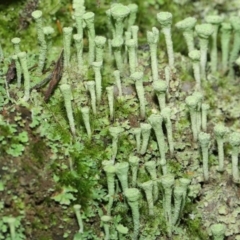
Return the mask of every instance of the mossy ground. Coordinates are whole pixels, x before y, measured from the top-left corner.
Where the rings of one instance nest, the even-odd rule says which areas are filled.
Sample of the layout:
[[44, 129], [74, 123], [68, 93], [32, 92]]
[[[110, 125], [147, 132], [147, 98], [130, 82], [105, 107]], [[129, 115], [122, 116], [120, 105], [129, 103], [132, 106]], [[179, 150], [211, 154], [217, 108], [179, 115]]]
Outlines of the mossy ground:
[[[103, 235], [99, 216], [106, 213], [106, 203], [107, 185], [101, 162], [111, 157], [111, 138], [108, 133], [108, 125], [121, 125], [125, 131], [119, 142], [118, 161], [128, 160], [129, 154], [137, 154], [134, 147], [135, 141], [130, 132], [131, 127], [138, 127], [143, 120], [139, 119], [138, 110], [138, 102], [133, 84], [129, 82], [127, 70], [123, 78], [126, 79], [126, 95], [115, 102], [115, 118], [112, 123], [108, 117], [109, 112], [105, 88], [114, 82], [109, 76], [112, 68], [106, 67], [103, 72], [103, 99], [98, 108], [97, 116], [91, 115], [91, 125], [94, 133], [91, 142], [87, 137], [80, 111], [80, 106], [89, 105], [89, 96], [80, 81], [90, 80], [94, 77], [91, 69], [80, 76], [72, 66], [71, 79], [75, 97], [73, 104], [78, 134], [75, 139], [71, 135], [68, 126], [64, 104], [58, 88], [47, 104], [43, 102], [44, 89], [39, 92], [33, 91], [33, 96], [37, 99], [24, 106], [17, 105], [11, 101], [2, 108], [1, 112], [4, 122], [14, 125], [16, 137], [23, 131], [27, 131], [28, 141], [23, 144], [24, 150], [18, 157], [13, 157], [1, 149], [0, 166], [1, 179], [5, 187], [0, 193], [1, 201], [4, 205], [0, 212], [1, 216], [22, 216], [21, 225], [27, 239], [57, 239], [73, 239], [74, 234], [78, 231], [78, 226], [72, 207], [73, 203], [80, 203], [83, 207], [86, 239], [102, 239]], [[182, 36], [174, 30], [174, 48], [182, 54], [176, 54], [176, 72], [173, 76], [168, 103], [173, 112], [173, 122], [175, 146], [175, 152], [174, 156], [167, 155], [171, 172], [175, 174], [176, 178], [185, 177], [193, 179], [193, 186], [198, 190], [189, 198], [179, 226], [175, 231], [174, 239], [200, 239], [205, 240], [209, 237], [205, 230], [218, 219], [229, 225], [229, 235], [228, 240], [233, 239], [240, 231], [236, 222], [240, 220], [238, 216], [239, 192], [238, 187], [231, 182], [230, 165], [230, 148], [227, 144], [226, 168], [228, 171], [222, 175], [216, 173], [217, 158], [215, 141], [212, 141], [210, 153], [211, 177], [208, 183], [203, 183], [199, 151], [197, 144], [193, 142], [188, 113], [184, 108], [184, 98], [194, 91], [194, 82], [185, 57], [186, 49]], [[221, 75], [211, 77], [209, 81], [204, 83], [204, 101], [209, 103], [211, 108], [207, 130], [213, 137], [213, 128], [215, 123], [222, 122], [232, 129], [240, 129], [238, 104], [240, 91], [238, 77], [230, 81]], [[12, 53], [10, 39], [16, 36], [16, 31], [22, 39], [24, 49], [29, 50], [33, 55], [33, 59], [37, 59], [36, 33], [32, 19], [27, 17], [27, 12], [32, 11], [31, 4], [38, 1], [12, 1], [7, 5], [0, 5], [5, 12], [1, 17], [5, 27], [1, 28], [1, 33], [7, 41], [1, 43], [7, 54]], [[186, 16], [194, 14], [201, 15], [191, 4], [179, 11], [179, 6], [169, 1], [162, 1], [162, 4], [152, 4], [145, 1], [136, 1], [139, 5], [139, 17], [136, 23], [140, 25], [140, 42], [145, 43], [145, 31], [156, 25], [156, 18], [149, 18], [149, 11], [155, 16], [160, 9], [171, 11], [176, 22]], [[55, 46], [62, 46], [61, 28], [68, 25], [71, 21], [71, 3], [67, 1], [40, 1], [39, 8], [48, 2], [45, 13], [45, 23], [55, 27]], [[168, 239], [161, 201], [156, 204], [160, 218], [156, 219], [147, 217], [147, 206], [144, 196], [140, 202], [140, 208], [143, 215], [141, 222], [142, 239]], [[120, 190], [114, 197], [114, 208], [113, 212], [115, 216], [113, 224], [122, 223], [132, 231], [132, 221], [130, 211], [126, 209], [123, 196]], [[105, 32], [103, 12], [109, 7], [110, 1], [86, 1], [87, 9], [95, 12], [97, 17], [97, 33]], [[152, 135], [148, 151], [142, 158], [140, 166], [140, 182], [150, 179], [144, 167], [144, 161], [158, 158], [156, 143], [154, 135]], [[146, 81], [144, 85], [146, 90], [147, 110], [147, 116], [158, 107], [156, 99], [151, 89], [151, 84]], [[144, 71], [146, 75], [150, 75], [149, 53], [140, 46], [139, 55], [145, 57], [140, 69]], [[159, 53], [161, 57], [159, 75], [164, 78], [164, 68], [166, 61], [164, 41], [160, 39]], [[18, 143], [15, 138], [8, 136], [8, 130], [6, 126], [0, 128], [0, 135], [4, 137], [9, 145]], [[52, 199], [62, 196], [67, 187], [71, 188], [67, 194], [70, 204], [60, 204]], [[25, 13], [27, 25], [26, 29], [18, 25], [19, 12]], [[19, 94], [12, 83], [10, 87], [10, 96], [17, 101]], [[61, 49], [57, 47], [55, 56], [51, 58], [56, 62]], [[13, 25], [6, 26], [10, 20]], [[15, 11], [10, 10], [14, 7]]]

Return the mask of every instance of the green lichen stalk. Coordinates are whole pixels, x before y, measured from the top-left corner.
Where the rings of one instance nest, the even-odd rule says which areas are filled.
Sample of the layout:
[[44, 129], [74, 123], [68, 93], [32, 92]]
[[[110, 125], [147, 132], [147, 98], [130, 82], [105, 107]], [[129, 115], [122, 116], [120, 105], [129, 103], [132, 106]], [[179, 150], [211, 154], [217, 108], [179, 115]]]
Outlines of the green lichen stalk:
[[14, 50], [15, 54], [18, 54], [20, 51], [21, 53], [20, 46], [21, 39], [17, 37], [16, 37], [11, 40], [11, 41], [14, 47]]
[[206, 22], [212, 24], [213, 28], [212, 40], [211, 53], [211, 71], [212, 73], [216, 73], [218, 64], [218, 58], [217, 43], [218, 31], [219, 27], [223, 20], [223, 17], [219, 15], [211, 15], [206, 17]]
[[80, 213], [81, 205], [77, 204], [76, 204], [73, 206], [75, 214], [76, 215], [79, 228], [79, 232], [82, 233], [84, 232], [84, 228], [82, 218]]
[[119, 180], [121, 184], [122, 188], [122, 192], [124, 192], [128, 187], [128, 177], [129, 163], [127, 162], [120, 162], [122, 163], [118, 163], [115, 165], [116, 169], [116, 173]]
[[152, 128], [150, 124], [146, 123], [142, 123], [140, 124], [142, 136], [142, 144], [140, 152], [141, 155], [142, 153], [142, 155], [146, 153], [147, 148], [151, 132], [151, 128]]
[[83, 15], [83, 18], [86, 24], [88, 31], [88, 47], [89, 45], [88, 54], [88, 61], [89, 65], [90, 63], [91, 65], [94, 60], [95, 56], [94, 49], [95, 51], [95, 41], [94, 43], [95, 37], [95, 29], [94, 24], [95, 14], [92, 12], [88, 12]]
[[132, 3], [128, 5], [129, 10], [130, 8], [130, 13], [128, 19], [128, 24], [127, 31], [130, 31], [132, 25], [133, 26], [134, 24], [137, 16], [138, 6], [138, 5], [134, 3]]
[[38, 10], [32, 12], [32, 17], [35, 19], [37, 28], [38, 41], [40, 46], [39, 60], [38, 65], [38, 70], [37, 70], [39, 74], [41, 74], [44, 68], [46, 57], [47, 49], [47, 45], [44, 34], [43, 30], [42, 15], [42, 11]]
[[127, 47], [129, 56], [129, 62], [130, 74], [134, 74], [136, 70], [137, 65], [136, 52], [136, 44], [137, 44], [135, 40], [134, 39], [130, 39], [125, 42], [125, 43]]
[[151, 180], [146, 182], [145, 182], [141, 184], [140, 183], [140, 187], [144, 190], [146, 197], [148, 205], [149, 215], [152, 216], [154, 215], [154, 211], [153, 198], [153, 181]]
[[95, 53], [96, 57], [96, 62], [103, 62], [104, 48], [106, 44], [106, 38], [102, 36], [97, 36], [95, 37], [95, 41], [96, 55]]
[[208, 181], [209, 179], [209, 172], [208, 161], [209, 156], [208, 151], [210, 140], [210, 134], [202, 132], [200, 132], [198, 137], [200, 146], [201, 146], [202, 157], [203, 165], [203, 171], [204, 181]]
[[183, 203], [183, 196], [185, 189], [181, 186], [175, 186], [174, 189], [174, 212], [172, 218], [172, 224], [175, 225], [176, 225], [180, 218], [181, 208], [181, 207]]
[[222, 60], [222, 69], [224, 73], [226, 72], [229, 66], [228, 62], [229, 58], [229, 50], [231, 37], [231, 33], [232, 27], [230, 23], [222, 23], [221, 26], [221, 42]]
[[229, 59], [230, 69], [229, 76], [231, 77], [233, 74], [233, 65], [234, 61], [238, 58], [240, 47], [240, 17], [238, 16], [232, 16], [234, 17], [230, 18], [230, 23], [231, 23], [234, 34], [233, 44]]
[[151, 64], [152, 72], [153, 81], [157, 81], [158, 79], [158, 70], [157, 53], [157, 45], [159, 38], [159, 30], [157, 28], [153, 27], [152, 30], [152, 32], [150, 31], [147, 32], [147, 40], [150, 47]]
[[88, 89], [90, 93], [91, 101], [92, 110], [94, 115], [96, 115], [96, 96], [95, 85], [95, 81], [87, 81], [86, 84]]
[[160, 110], [164, 109], [166, 105], [166, 98], [167, 88], [168, 90], [167, 82], [162, 80], [157, 80], [159, 81], [154, 81], [152, 85], [155, 92], [157, 96], [159, 105], [160, 106]]
[[166, 108], [162, 109], [161, 114], [163, 118], [163, 120], [165, 124], [167, 132], [167, 137], [169, 146], [169, 150], [171, 155], [172, 156], [174, 152], [174, 147], [173, 136], [172, 132], [173, 132], [172, 128], [171, 115], [171, 109], [168, 107], [164, 107]]
[[64, 27], [63, 30], [63, 37], [64, 53], [64, 70], [65, 70], [70, 67], [71, 48], [71, 43], [72, 33], [72, 29], [73, 31], [72, 27]]
[[123, 70], [123, 63], [121, 49], [122, 51], [123, 39], [118, 37], [116, 38], [114, 38], [111, 42], [113, 50], [113, 52], [116, 63], [117, 68], [120, 72], [120, 74]]
[[7, 217], [5, 221], [8, 223], [10, 230], [10, 232], [11, 240], [16, 240], [17, 236], [16, 238], [16, 229], [15, 225], [16, 221], [16, 218], [12, 217]]
[[108, 165], [104, 167], [104, 171], [106, 172], [107, 178], [108, 192], [108, 196], [109, 200], [107, 210], [107, 215], [111, 216], [111, 211], [113, 203], [114, 196], [115, 190], [115, 177], [116, 167], [112, 165], [108, 164], [110, 165]]
[[193, 51], [190, 51], [188, 55], [189, 57], [192, 61], [193, 72], [195, 81], [196, 81], [196, 90], [200, 90], [201, 88], [201, 80], [200, 63], [200, 51], [196, 50], [191, 50]]
[[114, 86], [108, 86], [110, 87], [106, 87], [108, 102], [109, 106], [109, 110], [110, 120], [113, 121], [114, 117]]
[[82, 34], [74, 34], [73, 37], [75, 43], [77, 54], [78, 70], [79, 73], [81, 73], [81, 71], [83, 68], [83, 39], [81, 35]]
[[193, 138], [195, 142], [197, 139], [198, 130], [197, 121], [198, 116], [197, 115], [197, 109], [198, 101], [196, 97], [196, 96], [191, 95], [193, 96], [188, 96], [185, 101], [190, 113], [191, 125], [192, 130], [193, 134]]
[[164, 192], [163, 207], [165, 213], [167, 224], [167, 229], [169, 238], [170, 237], [172, 236], [172, 228], [173, 224], [172, 219], [172, 209], [171, 205], [172, 193], [172, 188], [174, 184], [174, 176], [170, 174], [167, 174], [163, 176], [162, 175], [161, 182]]
[[158, 191], [157, 175], [156, 169], [157, 165], [156, 167], [156, 162], [154, 161], [149, 161], [145, 163], [145, 167], [150, 175], [151, 177], [152, 182], [153, 180], [153, 197], [155, 203], [158, 199], [158, 195], [159, 189]]
[[189, 17], [179, 22], [175, 25], [177, 28], [183, 32], [183, 35], [187, 45], [188, 49], [188, 53], [189, 53], [194, 50], [194, 32], [193, 30], [197, 21], [196, 18], [192, 17]]
[[130, 9], [128, 7], [121, 4], [117, 4], [112, 7], [111, 8], [111, 15], [115, 22], [115, 32], [116, 36], [114, 37], [118, 37], [122, 39], [123, 39], [124, 20], [129, 14], [130, 13]]
[[113, 74], [115, 81], [116, 84], [118, 89], [118, 94], [121, 98], [122, 96], [122, 86], [120, 76], [120, 71], [119, 70], [115, 70], [113, 73]]
[[115, 159], [117, 155], [118, 147], [118, 140], [120, 133], [124, 132], [123, 131], [123, 128], [119, 127], [110, 127], [109, 130], [110, 134], [112, 137], [112, 157], [111, 159], [114, 164], [115, 160]]
[[201, 119], [202, 126], [202, 130], [205, 131], [207, 130], [207, 117], [208, 111], [210, 107], [209, 104], [205, 103], [203, 103], [201, 107], [202, 111], [202, 121]]
[[165, 37], [166, 47], [167, 45], [168, 62], [170, 67], [173, 68], [174, 66], [174, 55], [172, 39], [171, 33], [172, 15], [170, 12], [161, 12], [157, 14], [157, 19], [160, 24], [162, 28], [162, 31]]
[[157, 114], [152, 114], [148, 119], [149, 122], [154, 130], [157, 141], [160, 154], [161, 158], [161, 160], [157, 163], [160, 164], [162, 167], [163, 173], [166, 174], [167, 172], [166, 164], [165, 147], [165, 141], [162, 126], [163, 118], [161, 115]]
[[179, 181], [180, 186], [184, 189], [184, 191], [182, 195], [182, 203], [180, 213], [180, 218], [183, 212], [184, 207], [186, 203], [187, 196], [188, 190], [188, 188], [191, 182], [191, 180], [186, 178], [180, 178]]
[[76, 134], [75, 125], [74, 120], [72, 106], [71, 102], [71, 98], [72, 94], [70, 85], [68, 84], [62, 84], [60, 87], [60, 89], [62, 93], [64, 100], [66, 110], [69, 123], [71, 131], [74, 137]]
[[219, 163], [218, 170], [219, 172], [223, 172], [224, 170], [224, 143], [226, 139], [226, 136], [228, 132], [228, 128], [221, 124], [217, 124], [214, 128], [214, 134], [217, 142], [218, 152], [218, 157]]
[[211, 24], [197, 24], [195, 28], [197, 34], [199, 38], [200, 52], [201, 56], [200, 57], [201, 75], [202, 79], [206, 79], [206, 67], [207, 61], [208, 45], [210, 36], [213, 34], [213, 28]]
[[82, 106], [81, 111], [83, 120], [87, 133], [89, 139], [91, 139], [92, 134], [91, 129], [90, 122], [89, 111], [89, 107], [87, 106], [83, 107]]
[[230, 144], [232, 147], [232, 171], [233, 181], [236, 183], [240, 183], [239, 174], [238, 163], [238, 159], [240, 143], [240, 133], [238, 132], [234, 132], [230, 134], [229, 139]]
[[138, 154], [140, 152], [141, 144], [141, 128], [140, 127], [138, 128], [134, 128], [132, 131], [132, 132], [135, 137], [136, 143], [136, 147]]
[[140, 104], [140, 115], [141, 119], [145, 119], [145, 98], [144, 94], [143, 79], [143, 72], [136, 72], [131, 75], [131, 79], [135, 82], [135, 85], [138, 97]]
[[105, 233], [104, 240], [109, 240], [110, 238], [110, 223], [112, 219], [112, 217], [107, 215], [103, 215], [101, 218], [102, 223], [103, 222], [104, 231]]
[[138, 48], [138, 35], [139, 27], [135, 25], [131, 27], [131, 31], [132, 35], [131, 33], [133, 39], [134, 39], [136, 44], [135, 51], [136, 65], [138, 65], [138, 56], [137, 52]]
[[98, 105], [100, 104], [102, 95], [102, 76], [101, 74], [102, 62], [92, 62], [92, 66], [94, 71], [95, 76], [95, 80], [96, 96], [96, 100]]
[[77, 31], [77, 34], [81, 34], [79, 35], [83, 36], [83, 16], [85, 12], [85, 5], [84, 7], [85, 1], [83, 0], [73, 0], [73, 2], [72, 6], [74, 10], [74, 14], [73, 14], [75, 19]]
[[140, 197], [140, 191], [136, 188], [129, 188], [125, 190], [124, 194], [126, 197], [129, 205], [132, 211], [133, 221], [134, 225], [134, 229], [133, 240], [138, 240], [139, 231], [140, 227], [140, 220], [139, 205], [138, 201]]
[[139, 164], [140, 160], [139, 157], [135, 156], [130, 156], [129, 159], [129, 163], [131, 168], [132, 176], [132, 187], [136, 187], [137, 177], [138, 170], [139, 168]]

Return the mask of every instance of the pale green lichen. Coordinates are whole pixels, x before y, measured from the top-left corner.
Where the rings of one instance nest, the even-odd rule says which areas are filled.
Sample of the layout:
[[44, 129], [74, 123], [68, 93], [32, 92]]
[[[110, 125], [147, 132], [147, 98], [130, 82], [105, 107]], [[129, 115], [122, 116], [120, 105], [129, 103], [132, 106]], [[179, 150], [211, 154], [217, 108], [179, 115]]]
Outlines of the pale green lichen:
[[84, 106], [86, 107], [82, 107], [81, 110], [83, 120], [87, 133], [89, 139], [91, 139], [92, 134], [91, 129], [90, 123], [89, 108], [88, 106]]
[[101, 218], [101, 220], [103, 223], [104, 231], [105, 233], [104, 240], [109, 240], [110, 238], [110, 227], [109, 223], [112, 221], [112, 217], [107, 215], [103, 215]]
[[147, 31], [147, 40], [150, 47], [151, 65], [152, 71], [152, 75], [153, 81], [157, 81], [158, 79], [158, 69], [157, 52], [157, 45], [159, 38], [159, 30], [153, 26], [152, 31]]
[[92, 62], [92, 66], [94, 71], [95, 79], [96, 96], [96, 100], [98, 105], [99, 105], [102, 97], [102, 76], [101, 74], [102, 62]]
[[196, 142], [197, 139], [198, 128], [197, 123], [197, 111], [198, 101], [196, 97], [197, 96], [188, 96], [185, 101], [190, 113], [191, 125], [192, 130], [193, 134], [193, 137]]
[[71, 45], [72, 31], [73, 31], [72, 27], [64, 27], [63, 30], [63, 37], [64, 53], [64, 58], [63, 56], [64, 62], [64, 70], [67, 70], [69, 68], [71, 53]]
[[68, 84], [62, 84], [60, 87], [60, 89], [62, 93], [64, 100], [64, 102], [66, 110], [69, 123], [71, 131], [74, 137], [76, 134], [75, 124], [74, 120], [72, 107], [71, 100], [72, 93], [71, 90], [71, 86]]
[[36, 21], [37, 29], [38, 40], [40, 47], [39, 59], [38, 66], [38, 73], [41, 74], [44, 68], [46, 57], [47, 49], [47, 45], [44, 34], [43, 29], [42, 11], [38, 10], [32, 12], [32, 16], [35, 20]]
[[123, 128], [119, 127], [109, 127], [109, 132], [112, 137], [112, 156], [111, 160], [112, 160], [114, 164], [115, 160], [115, 159], [117, 155], [118, 147], [118, 140], [120, 133], [124, 132], [123, 131]]
[[200, 64], [200, 51], [198, 50], [193, 50], [191, 51], [190, 51], [188, 55], [189, 57], [192, 61], [193, 70], [194, 76], [196, 83], [196, 89], [199, 90], [201, 89], [201, 81]]
[[174, 176], [170, 174], [165, 174], [167, 175], [162, 176], [160, 181], [162, 185], [164, 192], [163, 204], [163, 208], [165, 215], [167, 223], [167, 229], [169, 238], [170, 237], [172, 236], [172, 226], [173, 228], [172, 221], [172, 209], [171, 204], [172, 194], [172, 190], [174, 183]]
[[114, 5], [116, 6], [111, 7], [111, 15], [115, 21], [115, 32], [116, 36], [114, 37], [118, 37], [122, 39], [123, 39], [123, 34], [124, 24], [123, 20], [129, 15], [130, 11], [130, 9], [128, 7], [121, 4]]
[[204, 132], [200, 132], [198, 137], [200, 146], [201, 146], [202, 157], [203, 165], [203, 173], [204, 181], [208, 181], [209, 179], [209, 168], [208, 164], [209, 160], [209, 155], [208, 151], [209, 151], [210, 138], [210, 134]]
[[157, 139], [158, 146], [161, 158], [160, 162], [157, 163], [162, 166], [163, 170], [163, 173], [166, 174], [167, 172], [166, 165], [165, 148], [165, 141], [162, 126], [163, 118], [161, 115], [157, 114], [151, 114], [148, 120], [154, 130], [155, 134], [155, 135]]
[[172, 18], [172, 14], [169, 12], [161, 12], [157, 14], [157, 19], [161, 26], [162, 27], [162, 31], [165, 37], [166, 47], [167, 47], [168, 61], [170, 67], [173, 68], [174, 66], [174, 55], [172, 39], [171, 30]]
[[96, 96], [95, 85], [95, 81], [88, 81], [86, 82], [87, 88], [88, 89], [90, 93], [91, 101], [92, 110], [94, 115], [96, 114]]
[[74, 34], [73, 37], [75, 43], [77, 54], [78, 70], [79, 74], [83, 68], [83, 39], [81, 35], [82, 34]]
[[223, 20], [223, 16], [217, 15], [210, 15], [206, 17], [206, 22], [212, 24], [213, 28], [212, 41], [211, 52], [210, 56], [211, 54], [210, 60], [211, 58], [211, 72], [215, 74], [217, 70], [218, 62], [218, 56], [217, 45], [217, 41], [218, 31], [219, 27]]
[[167, 88], [168, 90], [167, 82], [162, 80], [157, 80], [159, 81], [154, 81], [152, 85], [155, 92], [157, 96], [159, 105], [160, 106], [160, 110], [164, 109], [166, 105], [166, 98]]
[[155, 161], [149, 161], [147, 162], [146, 162], [144, 166], [145, 166], [145, 167], [149, 173], [151, 177], [151, 179], [153, 182], [153, 199], [155, 203], [158, 199], [158, 194], [159, 190], [158, 189], [157, 176], [157, 172], [156, 168], [157, 166]]
[[79, 232], [82, 233], [84, 232], [84, 227], [82, 217], [80, 213], [81, 206], [80, 204], [76, 204], [73, 206], [75, 214], [76, 215], [79, 228]]
[[90, 63], [91, 65], [95, 58], [94, 48], [95, 50], [95, 41], [94, 43], [95, 37], [95, 29], [94, 24], [95, 14], [92, 12], [88, 12], [83, 15], [83, 18], [86, 24], [88, 31], [88, 61], [89, 65]]
[[129, 62], [130, 74], [134, 74], [136, 70], [137, 65], [136, 52], [136, 48], [137, 44], [135, 40], [134, 39], [130, 39], [125, 42], [125, 43], [127, 47], [129, 55]]
[[166, 107], [162, 109], [161, 114], [163, 116], [163, 120], [165, 124], [167, 132], [167, 137], [169, 146], [169, 150], [171, 155], [172, 156], [174, 152], [174, 148], [173, 135], [172, 125], [171, 118], [171, 108], [167, 107]]
[[124, 192], [128, 187], [128, 177], [129, 163], [127, 162], [120, 162], [122, 163], [118, 163], [115, 165], [116, 169], [116, 173], [119, 180], [121, 184], [122, 188], [122, 192]]
[[213, 28], [211, 24], [199, 24], [194, 27], [199, 38], [200, 51], [201, 55], [200, 57], [201, 75], [202, 79], [206, 79], [206, 67], [207, 61], [208, 45], [210, 36], [213, 34]]
[[132, 176], [132, 187], [136, 187], [137, 177], [139, 165], [140, 160], [139, 157], [135, 156], [130, 156], [129, 159], [129, 163], [131, 168]]
[[228, 62], [229, 58], [229, 51], [231, 36], [232, 27], [230, 23], [225, 23], [225, 22], [221, 24], [221, 42], [222, 60], [222, 69], [225, 73], [229, 66]]
[[154, 215], [154, 211], [153, 198], [153, 181], [151, 180], [140, 184], [140, 187], [144, 190], [146, 197], [148, 205], [149, 215], [152, 216]]
[[114, 56], [116, 63], [117, 68], [120, 72], [120, 74], [123, 70], [123, 62], [122, 57], [121, 50], [123, 43], [123, 39], [118, 37], [114, 38], [111, 42], [113, 50]]
[[189, 53], [194, 50], [194, 32], [193, 30], [197, 21], [196, 18], [192, 17], [188, 17], [183, 20], [179, 21], [175, 26], [183, 32], [183, 35], [187, 45]]
[[230, 134], [229, 139], [230, 144], [232, 147], [232, 171], [233, 181], [236, 183], [240, 183], [239, 174], [238, 163], [238, 159], [240, 143], [240, 133], [238, 132], [234, 132]]
[[224, 165], [224, 143], [226, 140], [226, 136], [228, 132], [228, 128], [227, 128], [222, 124], [216, 124], [214, 128], [214, 132], [217, 143], [218, 151], [218, 157], [219, 163], [218, 170], [219, 172], [223, 172], [225, 170]]
[[130, 205], [132, 212], [134, 227], [134, 231], [132, 239], [135, 240], [139, 239], [138, 238], [140, 226], [140, 220], [139, 205], [138, 201], [140, 197], [140, 191], [136, 188], [129, 188], [125, 190], [124, 194], [126, 197], [129, 205]]
[[95, 53], [96, 57], [96, 62], [103, 62], [104, 50], [105, 45], [106, 43], [106, 39], [107, 41], [106, 37], [102, 36], [96, 36], [94, 42], [95, 40], [96, 55]]
[[142, 155], [146, 153], [147, 148], [151, 132], [151, 128], [152, 128], [150, 124], [146, 123], [141, 123], [140, 125], [142, 137], [142, 144], [140, 152]]
[[145, 98], [144, 94], [143, 79], [143, 72], [135, 72], [130, 76], [133, 81], [134, 81], [138, 97], [140, 104], [140, 117], [143, 119], [145, 119]]
[[107, 213], [110, 217], [112, 208], [114, 198], [115, 188], [115, 179], [116, 167], [110, 164], [109, 164], [104, 167], [104, 171], [106, 172], [107, 177], [108, 193], [108, 198], [109, 200], [107, 208]]
[[107, 87], [106, 87], [108, 102], [109, 106], [109, 110], [110, 120], [113, 121], [114, 117], [114, 86], [109, 86]]
[[226, 226], [223, 224], [220, 223], [216, 224], [211, 225], [211, 227], [210, 227], [213, 238], [213, 240], [223, 240], [225, 236]]

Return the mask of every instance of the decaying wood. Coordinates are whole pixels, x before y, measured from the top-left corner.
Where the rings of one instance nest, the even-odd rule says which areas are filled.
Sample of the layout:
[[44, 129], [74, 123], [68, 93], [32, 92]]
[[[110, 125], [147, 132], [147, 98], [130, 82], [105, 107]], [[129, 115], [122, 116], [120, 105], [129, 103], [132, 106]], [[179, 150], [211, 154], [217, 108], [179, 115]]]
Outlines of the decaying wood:
[[61, 79], [63, 71], [63, 49], [58, 60], [55, 65], [53, 72], [52, 71], [50, 83], [46, 92], [45, 91], [45, 95], [44, 99], [46, 103], [50, 98], [52, 94], [56, 88], [58, 84]]
[[16, 67], [15, 60], [12, 60], [8, 67], [8, 69], [6, 75], [6, 81], [8, 84], [11, 83], [15, 78], [16, 80]]

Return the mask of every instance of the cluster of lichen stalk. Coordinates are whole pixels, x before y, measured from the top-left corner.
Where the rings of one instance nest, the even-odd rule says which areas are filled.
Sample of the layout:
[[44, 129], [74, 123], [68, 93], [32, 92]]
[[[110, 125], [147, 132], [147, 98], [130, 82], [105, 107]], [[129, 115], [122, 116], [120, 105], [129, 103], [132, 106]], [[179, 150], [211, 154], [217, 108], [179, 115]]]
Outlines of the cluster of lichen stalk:
[[[133, 81], [139, 102], [139, 118], [141, 122], [140, 127], [132, 130], [136, 143], [136, 154], [131, 156], [123, 162], [117, 162], [118, 146], [118, 141], [124, 129], [114, 125], [109, 127], [109, 132], [112, 137], [112, 158], [107, 161], [103, 161], [103, 168], [107, 176], [108, 197], [107, 214], [101, 217], [105, 233], [105, 240], [110, 239], [111, 213], [114, 202], [114, 196], [116, 189], [116, 176], [120, 183], [122, 192], [132, 212], [133, 220], [133, 230], [132, 239], [138, 239], [140, 230], [141, 212], [139, 208], [139, 200], [142, 192], [147, 201], [150, 216], [155, 216], [154, 209], [157, 201], [162, 201], [164, 214], [166, 218], [168, 236], [172, 235], [173, 227], [179, 223], [187, 197], [187, 193], [190, 179], [185, 178], [175, 179], [168, 167], [168, 163], [165, 152], [169, 151], [170, 156], [174, 155], [174, 142], [172, 130], [171, 109], [168, 105], [166, 100], [169, 93], [169, 82], [175, 69], [174, 53], [171, 33], [172, 23], [172, 14], [168, 12], [160, 12], [156, 15], [160, 30], [156, 26], [146, 33], [149, 46], [151, 62], [151, 76], [149, 80], [158, 100], [158, 108], [152, 110], [152, 114], [147, 115], [145, 93], [143, 82], [144, 74], [138, 63], [138, 26], [134, 25], [137, 15], [138, 6], [134, 3], [127, 6], [115, 3], [106, 13], [110, 32], [108, 37], [95, 35], [94, 20], [94, 12], [85, 12], [84, 1], [76, 0], [73, 3], [75, 27], [63, 27], [63, 44], [64, 52], [63, 75], [60, 86], [64, 101], [70, 128], [74, 137], [77, 133], [73, 113], [72, 104], [71, 77], [68, 70], [71, 66], [71, 44], [73, 38], [74, 41], [78, 72], [83, 71], [86, 64], [92, 67], [95, 77], [94, 81], [86, 81], [85, 86], [90, 95], [90, 106], [85, 106], [80, 108], [88, 137], [91, 139], [93, 132], [90, 121], [90, 114], [97, 115], [97, 106], [101, 104], [102, 96], [102, 77], [101, 72], [106, 62], [106, 57], [114, 62], [116, 68], [113, 72], [114, 84], [106, 88], [109, 111], [109, 117], [114, 123], [114, 103], [116, 99], [113, 89], [118, 88], [118, 97], [122, 100], [123, 93], [122, 89], [124, 78], [129, 78]], [[195, 88], [191, 96], [186, 97], [186, 104], [190, 117], [193, 140], [199, 143], [201, 150], [204, 182], [209, 180], [208, 157], [209, 145], [211, 140], [207, 125], [207, 113], [210, 106], [204, 102], [204, 94], [202, 88], [202, 81], [207, 81], [207, 55], [210, 51], [211, 61], [211, 74], [216, 74], [220, 65], [224, 72], [229, 70], [229, 75], [233, 74], [233, 64], [237, 59], [240, 48], [240, 21], [239, 17], [233, 17], [229, 23], [224, 22], [221, 16], [214, 15], [206, 17], [206, 23], [198, 24], [195, 18], [189, 17], [177, 23], [175, 27], [181, 31], [186, 42], [189, 58], [192, 62], [193, 74], [195, 81]], [[30, 97], [30, 78], [27, 61], [27, 53], [20, 50], [20, 39], [15, 37], [12, 41], [14, 48], [14, 53], [12, 57], [16, 63], [18, 86], [21, 85], [22, 73], [24, 80], [24, 101], [28, 101]], [[44, 28], [42, 22], [42, 12], [38, 10], [31, 13], [36, 22], [38, 39], [40, 49], [37, 73], [41, 75], [45, 65], [48, 48], [49, 35], [52, 31], [51, 27]], [[141, 157], [147, 152], [152, 133], [154, 133], [159, 151], [159, 157], [157, 161], [151, 160], [144, 163], [144, 167], [149, 174], [150, 180], [143, 183], [137, 176]], [[219, 123], [214, 128], [214, 133], [218, 149], [219, 164], [218, 171], [223, 172], [225, 168], [224, 163], [224, 143], [229, 130], [223, 124]], [[240, 141], [240, 133], [234, 132], [229, 134], [229, 141], [232, 147], [232, 170], [233, 180], [239, 184], [238, 160]], [[168, 61], [163, 79], [159, 78], [158, 48], [159, 36], [161, 32], [164, 36]], [[217, 41], [219, 27], [221, 31], [221, 46], [222, 54], [220, 63], [218, 60]], [[212, 227], [213, 234], [221, 232], [222, 236], [217, 239], [223, 239], [224, 233], [224, 225], [218, 224]], [[75, 205], [74, 207], [80, 227], [80, 233], [83, 233], [83, 223], [79, 213], [80, 205]], [[84, 36], [88, 41], [88, 58], [84, 59], [83, 50]], [[118, 225], [117, 230], [122, 239], [128, 231], [124, 226]], [[233, 45], [231, 52], [230, 50], [231, 30], [234, 34]], [[199, 50], [195, 45], [194, 36], [197, 36], [199, 41]], [[163, 125], [167, 131], [164, 135]], [[83, 35], [85, 27], [87, 35]], [[211, 40], [211, 48], [209, 52], [209, 44]], [[161, 188], [163, 194], [159, 194]]]

